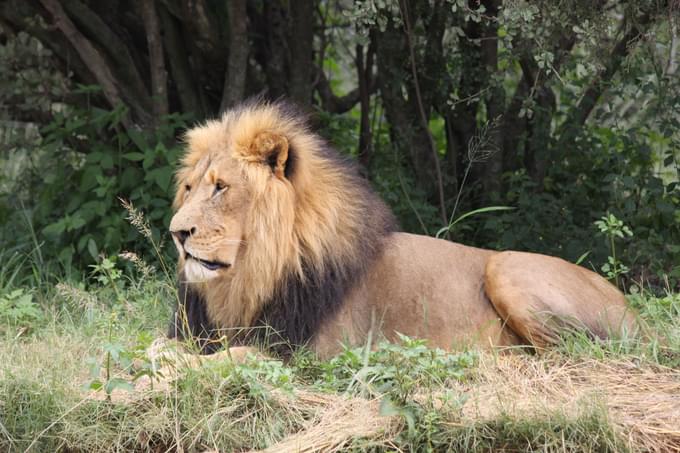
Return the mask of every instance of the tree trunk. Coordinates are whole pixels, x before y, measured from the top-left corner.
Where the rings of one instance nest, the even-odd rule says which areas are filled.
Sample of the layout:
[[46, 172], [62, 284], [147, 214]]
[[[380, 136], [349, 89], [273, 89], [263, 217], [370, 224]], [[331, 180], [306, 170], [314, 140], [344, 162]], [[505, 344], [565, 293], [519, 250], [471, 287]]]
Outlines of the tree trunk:
[[501, 187], [501, 179], [503, 167], [502, 131], [497, 122], [501, 120], [505, 101], [503, 88], [497, 85], [491, 76], [498, 72], [498, 24], [496, 20], [502, 0], [486, 0], [482, 2], [486, 9], [485, 13], [487, 22], [484, 28], [484, 38], [481, 44], [481, 50], [482, 64], [486, 71], [491, 88], [490, 95], [487, 99], [487, 120], [492, 124], [488, 130], [491, 147], [489, 156], [485, 164], [484, 181], [485, 199], [494, 193], [500, 193]]
[[288, 55], [286, 25], [286, 12], [282, 0], [269, 0], [264, 3], [265, 25], [264, 62], [262, 62], [265, 69], [266, 76], [269, 89], [269, 97], [275, 99], [287, 94], [288, 80], [288, 73], [286, 64]]
[[303, 104], [309, 104], [312, 97], [312, 78], [314, 65], [313, 54], [314, 25], [315, 13], [315, 0], [295, 0], [290, 3], [291, 27], [289, 36], [290, 56], [290, 78], [289, 95], [296, 101]]
[[191, 114], [199, 120], [205, 117], [207, 111], [205, 106], [201, 101], [191, 67], [187, 50], [179, 28], [181, 26], [173, 15], [162, 5], [159, 9], [162, 24], [164, 41], [173, 81], [174, 80], [182, 111]]
[[140, 3], [140, 8], [146, 31], [149, 55], [149, 61], [151, 80], [152, 106], [153, 106], [154, 119], [157, 126], [161, 117], [166, 116], [169, 112], [167, 89], [167, 77], [164, 59], [163, 47], [158, 16], [156, 9], [155, 0], [142, 0]]
[[247, 21], [246, 0], [232, 0], [228, 3], [229, 21], [229, 53], [220, 108], [221, 112], [235, 105], [245, 97], [246, 76], [248, 67], [249, 45], [247, 33]]
[[363, 167], [368, 171], [370, 168], [372, 153], [372, 139], [370, 123], [370, 85], [372, 85], [373, 48], [370, 46], [366, 53], [366, 60], [364, 60], [364, 53], [363, 46], [357, 45], [355, 49], [355, 61], [359, 88], [360, 106], [360, 127], [358, 151], [358, 158]]
[[[99, 52], [78, 30], [66, 14], [58, 0], [40, 0], [43, 5], [51, 14], [56, 26], [66, 37], [76, 50], [91, 71], [102, 88], [104, 95], [111, 106], [115, 107], [126, 104], [130, 106], [136, 118], [144, 125], [151, 125], [151, 116], [135, 99], [131, 99], [124, 90], [119, 89], [118, 82], [113, 75], [109, 64]], [[129, 119], [123, 119], [123, 124], [129, 129], [132, 125]]]
[[102, 17], [102, 16], [85, 4], [78, 0], [63, 0], [62, 3], [65, 10], [68, 15], [90, 41], [105, 53], [105, 57], [113, 63], [111, 67], [112, 72], [124, 85], [126, 90], [150, 109], [151, 101], [144, 80], [144, 73], [140, 73], [140, 69], [147, 69], [142, 65], [136, 64], [145, 60], [142, 52], [137, 52], [136, 48], [125, 42]]
[[437, 183], [430, 139], [427, 130], [423, 128], [423, 124], [416, 102], [413, 87], [409, 86], [411, 95], [408, 100], [403, 97], [404, 89], [403, 81], [409, 79], [410, 68], [402, 68], [405, 62], [404, 57], [410, 55], [403, 31], [389, 24], [383, 32], [378, 31], [375, 33], [378, 86], [390, 129], [391, 140], [397, 149], [410, 157], [411, 168], [413, 168], [417, 186], [423, 190], [434, 203], [439, 204]]

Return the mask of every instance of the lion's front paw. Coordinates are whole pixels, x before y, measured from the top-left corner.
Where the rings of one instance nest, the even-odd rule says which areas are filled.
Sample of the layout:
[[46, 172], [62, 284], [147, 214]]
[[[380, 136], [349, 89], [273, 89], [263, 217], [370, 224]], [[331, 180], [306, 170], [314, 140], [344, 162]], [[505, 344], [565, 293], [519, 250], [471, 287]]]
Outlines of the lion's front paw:
[[146, 361], [136, 364], [135, 368], [139, 370], [144, 368], [148, 369], [144, 381], [163, 384], [174, 380], [185, 370], [198, 368], [205, 362], [223, 361], [238, 364], [245, 363], [251, 356], [260, 359], [265, 357], [258, 349], [246, 346], [232, 347], [210, 355], [200, 355], [189, 352], [179, 343], [175, 340], [159, 338], [152, 342], [146, 352]]

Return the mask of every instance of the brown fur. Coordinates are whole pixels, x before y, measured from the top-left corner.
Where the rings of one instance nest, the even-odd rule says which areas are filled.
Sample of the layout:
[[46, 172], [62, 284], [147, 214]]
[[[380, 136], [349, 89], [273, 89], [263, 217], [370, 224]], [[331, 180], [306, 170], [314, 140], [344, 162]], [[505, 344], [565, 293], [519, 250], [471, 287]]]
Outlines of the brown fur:
[[[490, 345], [532, 344], [539, 346], [551, 344], [564, 326], [582, 328], [599, 337], [635, 328], [635, 318], [627, 311], [623, 295], [603, 279], [590, 271], [556, 258], [526, 253], [486, 251], [427, 237], [392, 232], [390, 213], [356, 174], [353, 165], [342, 160], [306, 127], [304, 119], [284, 104], [248, 103], [187, 133], [188, 149], [177, 176], [178, 188], [174, 205], [177, 210], [171, 225], [180, 254], [180, 275], [202, 281], [189, 281], [186, 288], [199, 294], [192, 303], [203, 304], [207, 319], [202, 321], [214, 329], [250, 328], [273, 320], [284, 341], [307, 342], [323, 356], [336, 352], [342, 339], [360, 343], [373, 328], [390, 337], [398, 332], [430, 339], [433, 345], [448, 347], [460, 342]], [[206, 261], [231, 265], [209, 272], [185, 253]], [[180, 243], [181, 232], [185, 232], [186, 243]], [[298, 328], [308, 333], [297, 338]]]

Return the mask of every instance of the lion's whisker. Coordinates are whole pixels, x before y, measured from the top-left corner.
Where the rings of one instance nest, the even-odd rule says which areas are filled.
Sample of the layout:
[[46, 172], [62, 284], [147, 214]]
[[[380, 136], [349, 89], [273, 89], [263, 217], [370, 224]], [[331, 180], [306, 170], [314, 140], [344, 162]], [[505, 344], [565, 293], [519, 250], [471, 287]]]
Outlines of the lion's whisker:
[[246, 244], [246, 241], [244, 240], [232, 239], [220, 239], [215, 242], [216, 245], [220, 245], [225, 243], [232, 244]]

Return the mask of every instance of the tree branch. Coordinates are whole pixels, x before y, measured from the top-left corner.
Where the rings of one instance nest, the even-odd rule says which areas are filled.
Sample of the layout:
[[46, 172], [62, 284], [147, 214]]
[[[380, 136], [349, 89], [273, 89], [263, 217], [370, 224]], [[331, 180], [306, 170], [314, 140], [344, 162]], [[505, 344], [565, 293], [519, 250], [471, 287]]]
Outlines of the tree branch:
[[114, 77], [104, 59], [94, 47], [78, 30], [65, 13], [58, 0], [39, 0], [43, 5], [52, 15], [55, 25], [66, 37], [76, 50], [83, 60], [88, 66], [101, 86], [106, 98], [112, 106], [122, 104], [123, 100], [116, 85]]
[[630, 28], [613, 48], [609, 58], [605, 65], [593, 79], [577, 104], [569, 113], [559, 135], [561, 141], [567, 136], [569, 132], [583, 125], [596, 105], [600, 97], [607, 88], [609, 83], [620, 67], [626, 56], [629, 54], [632, 47], [640, 38], [652, 21], [652, 16], [647, 12], [634, 24]]
[[[58, 0], [40, 0], [44, 7], [49, 11], [52, 16], [56, 26], [66, 37], [76, 50], [91, 71], [102, 88], [104, 95], [111, 106], [115, 107], [121, 104], [125, 104], [117, 83], [106, 60], [97, 50], [77, 29], [73, 23], [66, 14]], [[141, 121], [146, 124], [149, 124], [151, 119], [148, 113], [139, 108], [135, 103], [128, 103]], [[130, 120], [124, 118], [123, 123], [127, 129], [133, 126]]]
[[[485, 24], [483, 32], [484, 39], [481, 44], [481, 59], [484, 66], [491, 76], [498, 73], [498, 23], [497, 18], [502, 4], [501, 0], [483, 0], [482, 4], [486, 9]], [[488, 132], [490, 140], [498, 151], [490, 154], [484, 165], [484, 188], [487, 193], [500, 193], [503, 167], [503, 155], [505, 151], [501, 146], [503, 138], [499, 127], [491, 127]], [[502, 116], [505, 102], [505, 90], [490, 78], [490, 96], [486, 97], [487, 115], [487, 120], [490, 125]]]
[[264, 22], [263, 26], [265, 30], [263, 60], [261, 64], [264, 68], [270, 97], [275, 98], [285, 95], [288, 91], [288, 85], [289, 75], [287, 65], [289, 61], [288, 54], [289, 53], [286, 29], [286, 6], [284, 0], [270, 0], [264, 3]]
[[190, 32], [197, 48], [211, 61], [220, 61], [222, 58], [224, 46], [220, 36], [215, 15], [211, 12], [207, 0], [180, 0], [181, 20], [189, 25]]
[[75, 50], [60, 32], [53, 27], [45, 27], [37, 25], [37, 21], [29, 20], [36, 15], [46, 15], [45, 10], [38, 11], [36, 7], [28, 2], [16, 0], [0, 3], [0, 15], [16, 30], [23, 30], [40, 41], [54, 53], [63, 73], [68, 74], [71, 70], [81, 83], [92, 84], [96, 83], [94, 76]]
[[315, 6], [313, 0], [296, 0], [290, 3], [291, 25], [289, 32], [290, 64], [290, 87], [289, 92], [292, 98], [301, 103], [309, 104], [312, 98], [313, 69], [314, 57], [313, 40], [314, 42]]
[[428, 119], [423, 104], [417, 72], [415, 64], [415, 54], [412, 39], [412, 31], [410, 23], [409, 12], [405, 0], [400, 0], [399, 5], [405, 29], [407, 42], [410, 58], [410, 63], [414, 86], [416, 96], [416, 100], [422, 128], [426, 132], [435, 166], [435, 175], [437, 179], [437, 187], [439, 199], [440, 214], [442, 219], [443, 225], [447, 225], [448, 223], [444, 194], [443, 181], [439, 159], [434, 139], [428, 125]]
[[357, 44], [355, 48], [355, 61], [357, 72], [361, 114], [360, 115], [360, 128], [358, 154], [359, 160], [366, 169], [369, 169], [372, 152], [371, 147], [372, 143], [370, 121], [370, 94], [368, 89], [371, 84], [374, 48], [373, 40], [367, 50], [366, 61], [364, 61], [364, 53], [363, 46]]
[[128, 47], [112, 29], [102, 17], [79, 0], [62, 0], [62, 4], [66, 12], [75, 23], [99, 48], [103, 50], [106, 54], [116, 65], [111, 70], [122, 79], [126, 81], [126, 89], [133, 91], [135, 97], [146, 106], [150, 108], [151, 104], [146, 87]]
[[[344, 113], [352, 109], [360, 100], [360, 91], [358, 87], [343, 96], [338, 96], [333, 93], [331, 86], [322, 69], [317, 68], [317, 82], [315, 87], [320, 98], [323, 109], [331, 113]], [[369, 88], [368, 92], [371, 94], [376, 91], [374, 82]]]

